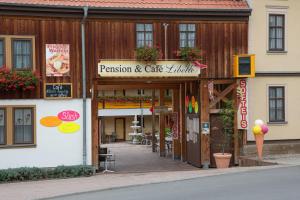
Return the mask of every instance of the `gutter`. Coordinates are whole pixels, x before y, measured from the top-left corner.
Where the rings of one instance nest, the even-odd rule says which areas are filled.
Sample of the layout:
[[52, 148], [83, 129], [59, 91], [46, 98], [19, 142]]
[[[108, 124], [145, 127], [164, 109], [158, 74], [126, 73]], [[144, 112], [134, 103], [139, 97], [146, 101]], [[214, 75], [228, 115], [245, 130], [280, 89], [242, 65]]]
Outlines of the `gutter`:
[[86, 19], [88, 15], [88, 7], [83, 7], [84, 16], [83, 17], [81, 23], [81, 32], [82, 50], [82, 91], [83, 105], [82, 110], [83, 108], [83, 165], [86, 165], [87, 163], [87, 146], [86, 133], [87, 135], [86, 126], [86, 61], [85, 52], [86, 54], [85, 47], [85, 25]]

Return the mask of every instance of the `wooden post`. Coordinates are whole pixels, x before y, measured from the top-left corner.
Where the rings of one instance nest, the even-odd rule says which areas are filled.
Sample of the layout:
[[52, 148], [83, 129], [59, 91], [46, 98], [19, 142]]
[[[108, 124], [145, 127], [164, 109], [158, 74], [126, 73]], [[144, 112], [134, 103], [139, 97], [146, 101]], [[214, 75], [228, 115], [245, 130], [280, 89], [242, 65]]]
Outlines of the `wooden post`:
[[[161, 111], [159, 115], [160, 125], [160, 137], [159, 135], [160, 141], [160, 155], [161, 157], [165, 157], [166, 153], [165, 155], [165, 114], [162, 112]], [[159, 89], [160, 93], [159, 100], [160, 106], [164, 106], [164, 91], [166, 90], [162, 89]]]
[[179, 123], [180, 129], [181, 148], [181, 160], [185, 162], [187, 159], [186, 142], [186, 127], [185, 107], [185, 98], [186, 84], [180, 84], [180, 119]]
[[91, 113], [92, 111], [92, 118], [91, 116], [92, 122], [92, 163], [95, 168], [98, 169], [98, 157], [99, 139], [98, 116], [98, 102], [96, 96], [95, 98], [96, 93], [93, 98], [92, 96], [92, 103], [91, 103], [92, 108]]
[[233, 107], [235, 111], [234, 114], [234, 145], [234, 164], [238, 166], [240, 153], [239, 148], [239, 136], [237, 124], [238, 123], [237, 114], [238, 109], [237, 100], [237, 92], [236, 87], [235, 87], [232, 94], [233, 96]]
[[155, 89], [153, 89], [152, 92], [152, 110], [153, 108], [152, 115], [152, 152], [156, 152], [156, 145], [155, 130], [155, 109], [154, 111], [155, 105]]
[[[206, 80], [201, 80], [200, 85], [201, 111], [200, 123], [201, 122], [210, 122], [210, 118], [209, 102], [208, 85], [208, 81]], [[204, 166], [210, 165], [210, 135], [205, 135], [201, 133], [201, 164]], [[201, 127], [201, 123], [200, 124]]]
[[[173, 139], [173, 159], [180, 159], [181, 157], [181, 149], [180, 144], [179, 131], [179, 127], [177, 127], [178, 129], [178, 139]], [[179, 108], [180, 106], [179, 101], [180, 97], [179, 95], [179, 91], [178, 89], [174, 89], [173, 92], [172, 98], [173, 100], [172, 104], [173, 112], [174, 112], [178, 113], [177, 117], [178, 115], [179, 117]]]

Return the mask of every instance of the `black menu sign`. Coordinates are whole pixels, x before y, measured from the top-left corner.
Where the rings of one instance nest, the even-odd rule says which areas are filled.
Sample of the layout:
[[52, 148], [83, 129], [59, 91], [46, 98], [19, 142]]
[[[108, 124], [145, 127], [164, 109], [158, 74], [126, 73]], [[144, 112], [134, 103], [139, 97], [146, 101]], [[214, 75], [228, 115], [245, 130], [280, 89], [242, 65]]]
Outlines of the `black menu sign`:
[[72, 98], [72, 83], [45, 83], [44, 86], [44, 98], [57, 99]]

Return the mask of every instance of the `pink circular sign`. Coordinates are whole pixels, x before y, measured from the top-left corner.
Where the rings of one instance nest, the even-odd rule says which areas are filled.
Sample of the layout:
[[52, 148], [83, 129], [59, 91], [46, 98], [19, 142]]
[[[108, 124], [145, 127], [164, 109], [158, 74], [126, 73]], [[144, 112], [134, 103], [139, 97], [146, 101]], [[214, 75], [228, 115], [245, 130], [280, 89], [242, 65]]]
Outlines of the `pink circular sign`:
[[78, 112], [70, 110], [66, 110], [64, 111], [63, 111], [59, 113], [58, 114], [58, 118], [63, 121], [74, 121], [80, 118], [80, 114]]

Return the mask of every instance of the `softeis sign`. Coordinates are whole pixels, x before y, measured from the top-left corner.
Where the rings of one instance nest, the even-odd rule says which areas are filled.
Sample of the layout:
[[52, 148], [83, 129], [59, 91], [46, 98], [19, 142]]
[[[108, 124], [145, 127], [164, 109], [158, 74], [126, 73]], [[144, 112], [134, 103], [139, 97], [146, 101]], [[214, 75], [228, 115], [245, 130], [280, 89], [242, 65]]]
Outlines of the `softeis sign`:
[[200, 68], [199, 68], [188, 62], [171, 60], [167, 61], [158, 61], [155, 63], [149, 63], [141, 62], [130, 60], [103, 60], [98, 63], [98, 74], [102, 77], [198, 77], [200, 74]]

